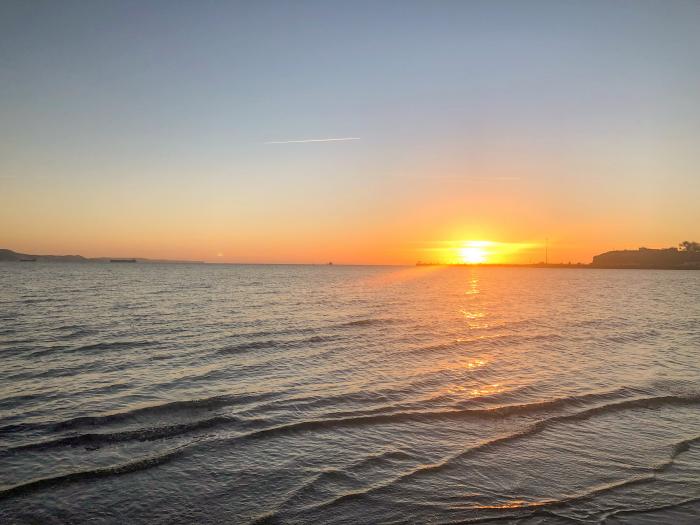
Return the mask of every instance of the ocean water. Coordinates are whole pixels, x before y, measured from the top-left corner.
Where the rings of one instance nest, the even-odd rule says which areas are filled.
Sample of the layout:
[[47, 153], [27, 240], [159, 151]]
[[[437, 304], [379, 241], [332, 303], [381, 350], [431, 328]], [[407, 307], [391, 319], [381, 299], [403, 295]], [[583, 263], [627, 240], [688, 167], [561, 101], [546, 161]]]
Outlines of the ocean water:
[[0, 277], [0, 523], [312, 523], [335, 524], [392, 523], [694, 523], [700, 522], [700, 272], [666, 271], [485, 268], [2, 263]]

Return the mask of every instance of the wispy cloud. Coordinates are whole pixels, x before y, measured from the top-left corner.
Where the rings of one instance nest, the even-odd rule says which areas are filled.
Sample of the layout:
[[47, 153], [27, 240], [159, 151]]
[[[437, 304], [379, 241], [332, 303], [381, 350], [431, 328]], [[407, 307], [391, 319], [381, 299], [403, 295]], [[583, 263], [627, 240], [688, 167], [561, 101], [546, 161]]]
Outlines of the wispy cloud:
[[311, 139], [293, 140], [271, 141], [264, 142], [264, 144], [279, 144], [302, 143], [330, 142], [349, 141], [360, 140], [360, 137], [341, 137], [339, 138], [331, 138]]
[[399, 174], [395, 176], [405, 179], [406, 178], [416, 180], [434, 180], [457, 181], [481, 181], [485, 182], [504, 181], [519, 181], [524, 179], [518, 176], [474, 176], [459, 174], [422, 173], [424, 174], [411, 174], [407, 175]]

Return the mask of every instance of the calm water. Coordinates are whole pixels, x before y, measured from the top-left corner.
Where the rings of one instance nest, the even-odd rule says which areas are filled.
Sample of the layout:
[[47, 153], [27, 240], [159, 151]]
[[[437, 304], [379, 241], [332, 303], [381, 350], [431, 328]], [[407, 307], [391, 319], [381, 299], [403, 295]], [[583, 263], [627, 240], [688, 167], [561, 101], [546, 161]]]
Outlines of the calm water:
[[0, 523], [463, 523], [496, 520], [507, 523], [697, 523], [700, 515], [700, 272], [601, 270], [71, 264], [0, 263]]

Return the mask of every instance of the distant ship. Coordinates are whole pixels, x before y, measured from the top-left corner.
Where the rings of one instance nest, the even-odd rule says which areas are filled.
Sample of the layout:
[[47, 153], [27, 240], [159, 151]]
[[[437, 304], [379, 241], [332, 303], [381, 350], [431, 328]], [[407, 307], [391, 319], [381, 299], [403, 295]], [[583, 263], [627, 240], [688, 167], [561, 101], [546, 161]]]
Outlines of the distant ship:
[[38, 260], [35, 258], [22, 258], [21, 257], [20, 262], [35, 262]]
[[135, 263], [137, 262], [136, 259], [110, 259], [110, 262], [113, 263]]

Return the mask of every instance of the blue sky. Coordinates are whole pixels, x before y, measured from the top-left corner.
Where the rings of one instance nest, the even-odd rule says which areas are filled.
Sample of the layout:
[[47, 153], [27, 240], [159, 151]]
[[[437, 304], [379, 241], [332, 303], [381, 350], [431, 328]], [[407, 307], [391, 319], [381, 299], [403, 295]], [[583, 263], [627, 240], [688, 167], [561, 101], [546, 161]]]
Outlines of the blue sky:
[[[29, 249], [106, 250], [144, 253], [146, 241], [129, 245], [129, 238], [164, 233], [157, 220], [177, 224], [186, 239], [179, 248], [160, 243], [155, 251], [204, 257], [224, 252], [234, 259], [300, 260], [305, 252], [295, 247], [271, 251], [264, 245], [286, 246], [291, 235], [311, 244], [336, 232], [362, 254], [391, 245], [379, 260], [412, 259], [411, 246], [456, 236], [491, 235], [513, 243], [551, 235], [574, 257], [587, 257], [601, 221], [620, 225], [600, 238], [600, 247], [632, 243], [677, 243], [700, 222], [697, 202], [700, 123], [700, 3], [675, 1], [409, 2], [4, 2], [0, 8], [0, 181], [3, 191], [3, 220], [15, 233], [1, 232], [0, 242]], [[356, 137], [345, 142], [273, 144], [269, 141]], [[413, 236], [396, 231], [408, 219]], [[26, 222], [26, 210], [35, 211], [37, 220]], [[118, 218], [128, 208], [133, 219]]]

